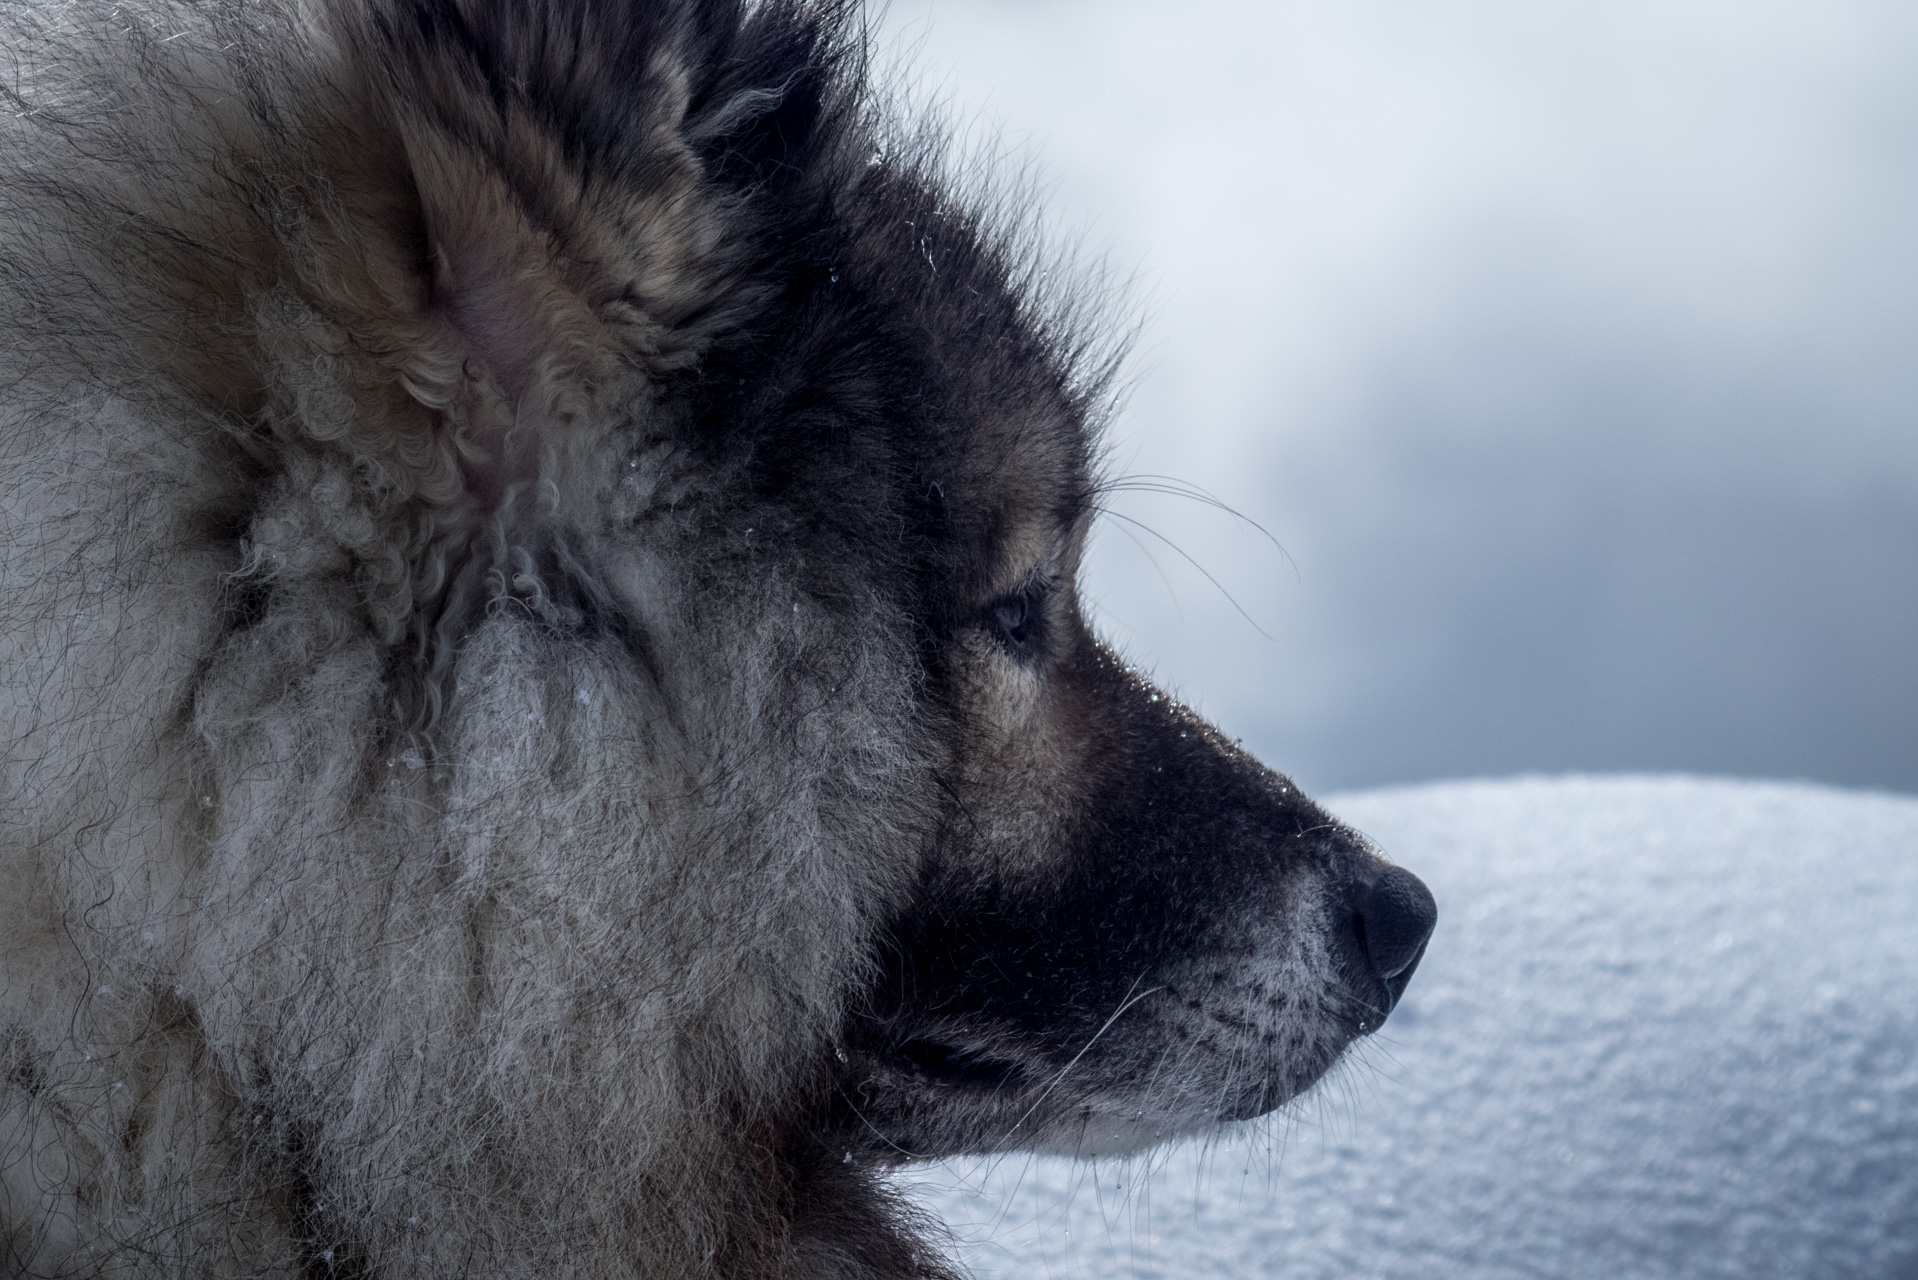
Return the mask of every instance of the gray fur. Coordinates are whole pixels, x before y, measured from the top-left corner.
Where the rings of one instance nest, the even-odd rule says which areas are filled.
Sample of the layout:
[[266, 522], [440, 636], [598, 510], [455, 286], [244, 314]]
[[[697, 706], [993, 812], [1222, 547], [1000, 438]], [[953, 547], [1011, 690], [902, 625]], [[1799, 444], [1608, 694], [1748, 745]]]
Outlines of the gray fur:
[[[1105, 371], [1095, 341], [1030, 289], [1020, 252], [940, 189], [929, 153], [902, 146], [866, 95], [843, 13], [794, 5], [366, 0], [254, 3], [7, 4], [0, 193], [0, 717], [0, 1259], [34, 1277], [942, 1276], [945, 1266], [884, 1189], [883, 1165], [903, 1155], [1007, 1146], [1107, 1151], [1270, 1108], [1309, 1084], [1360, 1031], [1336, 935], [1340, 885], [1381, 865], [1334, 823], [1118, 666], [1083, 631], [1071, 587], [1096, 492], [1091, 449]], [[1177, 793], [1245, 831], [1180, 875], [1187, 914], [1093, 927], [1056, 973], [1108, 973], [1124, 1001], [1091, 980], [1008, 1002], [934, 938], [980, 910], [1071, 898], [1115, 759], [1152, 760], [1198, 753]], [[1104, 822], [1146, 884], [1169, 866], [1162, 832]]]

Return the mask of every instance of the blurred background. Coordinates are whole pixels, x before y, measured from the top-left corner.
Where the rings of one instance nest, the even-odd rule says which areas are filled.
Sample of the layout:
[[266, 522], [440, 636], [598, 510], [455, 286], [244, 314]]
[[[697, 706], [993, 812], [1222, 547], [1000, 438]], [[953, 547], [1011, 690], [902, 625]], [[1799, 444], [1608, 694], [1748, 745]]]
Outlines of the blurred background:
[[1615, 0], [1568, 5], [1488, 0], [895, 0], [877, 21], [887, 60], [909, 62], [917, 97], [944, 98], [973, 148], [1032, 160], [1057, 234], [1105, 251], [1145, 318], [1111, 452], [1115, 475], [1176, 478], [1244, 516], [1141, 485], [1115, 492], [1092, 553], [1086, 584], [1102, 625], [1127, 653], [1308, 790], [1553, 770], [1682, 770], [1918, 791], [1918, 6], [1904, 0]]

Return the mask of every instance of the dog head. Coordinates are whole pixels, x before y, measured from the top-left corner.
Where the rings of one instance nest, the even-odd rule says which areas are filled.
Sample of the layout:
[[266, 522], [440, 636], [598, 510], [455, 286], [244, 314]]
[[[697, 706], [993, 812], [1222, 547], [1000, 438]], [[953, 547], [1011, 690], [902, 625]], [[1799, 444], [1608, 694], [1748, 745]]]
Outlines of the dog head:
[[[685, 654], [704, 645], [778, 667], [775, 717], [805, 706], [828, 746], [795, 729], [751, 768], [780, 780], [766, 794], [814, 797], [823, 831], [849, 832], [870, 899], [849, 911], [819, 976], [839, 990], [827, 1113], [839, 1143], [884, 1157], [1022, 1148], [1104, 1155], [1273, 1109], [1318, 1079], [1353, 1039], [1378, 1027], [1411, 977], [1435, 918], [1426, 888], [1100, 645], [1078, 601], [1079, 559], [1099, 502], [1097, 430], [1108, 372], [1017, 236], [953, 195], [933, 152], [885, 135], [830, 21], [792, 6], [487, 11], [448, 2], [377, 8], [356, 30], [391, 121], [392, 155], [420, 195], [407, 216], [430, 264], [405, 383], [462, 444], [457, 479], [467, 523], [527, 562], [525, 609], [551, 627], [620, 631], [654, 679], [662, 718], [686, 726], [685, 753], [721, 756], [742, 712], [688, 675]], [[458, 531], [470, 578], [519, 580]], [[606, 64], [587, 76], [572, 48]], [[475, 587], [468, 610], [499, 603]]]
[[[16, 680], [24, 759], [57, 736], [43, 773], [152, 791], [62, 794], [51, 819], [114, 852], [57, 860], [103, 954], [136, 937], [135, 980], [87, 988], [169, 992], [244, 1124], [234, 1168], [276, 1169], [321, 1272], [320, 1205], [372, 1274], [623, 1270], [642, 1254], [650, 1274], [789, 1274], [792, 1249], [829, 1249], [865, 1211], [875, 1275], [920, 1274], [867, 1170], [890, 1158], [1012, 1148], [1111, 1154], [1279, 1106], [1391, 1011], [1434, 922], [1425, 888], [1100, 646], [1077, 597], [1081, 551], [1100, 502], [1096, 439], [1110, 370], [1069, 290], [871, 99], [846, 9], [823, 0], [369, 0], [211, 7], [158, 1], [88, 18], [86, 55], [46, 57], [16, 198], [34, 212], [8, 266], [28, 302], [9, 317], [13, 448], [44, 463], [18, 511], [72, 511], [70, 565], [51, 534], [13, 563], [18, 618], [68, 616], [76, 563], [120, 594], [100, 632], [35, 652]], [[149, 912], [112, 877], [159, 831], [168, 843]], [[60, 476], [110, 472], [117, 499], [75, 501]], [[166, 677], [110, 705], [88, 691], [131, 686], [148, 646]], [[62, 50], [67, 10], [13, 14]], [[213, 1222], [229, 1207], [190, 1205], [178, 1221]]]

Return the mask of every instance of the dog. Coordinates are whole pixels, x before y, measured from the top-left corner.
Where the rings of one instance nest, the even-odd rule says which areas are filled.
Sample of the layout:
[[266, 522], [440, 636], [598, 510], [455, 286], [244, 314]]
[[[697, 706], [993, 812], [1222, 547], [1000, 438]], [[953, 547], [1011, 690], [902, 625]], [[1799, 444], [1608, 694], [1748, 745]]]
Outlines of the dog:
[[1011, 209], [968, 198], [929, 140], [871, 90], [856, 12], [824, 0], [7, 0], [0, 221], [0, 538], [4, 808], [0, 810], [0, 1243], [11, 1275], [138, 1277], [939, 1277], [953, 1271], [885, 1178], [897, 1161], [969, 1151], [1119, 1153], [1270, 1111], [1307, 1088], [1387, 1015], [1422, 955], [1436, 912], [1426, 888], [1099, 644], [1075, 595], [1081, 548], [1101, 501], [1097, 439], [1114, 367], [1095, 309], [1048, 274]]

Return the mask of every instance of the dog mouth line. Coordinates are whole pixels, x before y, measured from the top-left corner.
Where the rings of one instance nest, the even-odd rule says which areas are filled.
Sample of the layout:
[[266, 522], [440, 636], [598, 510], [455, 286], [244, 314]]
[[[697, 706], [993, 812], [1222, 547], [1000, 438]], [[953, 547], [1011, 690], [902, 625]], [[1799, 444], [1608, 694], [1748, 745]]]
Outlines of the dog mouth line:
[[893, 1042], [883, 1053], [884, 1059], [896, 1069], [921, 1081], [944, 1087], [996, 1092], [1019, 1088], [1030, 1081], [1031, 1075], [1027, 1065], [944, 1037], [915, 1035]]

